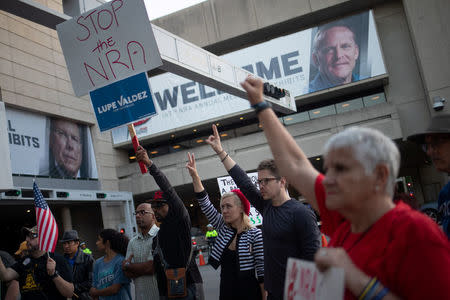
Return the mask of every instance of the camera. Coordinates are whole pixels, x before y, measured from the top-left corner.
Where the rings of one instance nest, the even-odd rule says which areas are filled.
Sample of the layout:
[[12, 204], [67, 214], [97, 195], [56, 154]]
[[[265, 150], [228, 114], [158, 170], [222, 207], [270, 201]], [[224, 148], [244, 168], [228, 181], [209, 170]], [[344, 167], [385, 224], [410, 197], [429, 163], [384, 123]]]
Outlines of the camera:
[[446, 99], [442, 97], [438, 96], [437, 96], [433, 98], [433, 108], [435, 111], [439, 111], [443, 110]]

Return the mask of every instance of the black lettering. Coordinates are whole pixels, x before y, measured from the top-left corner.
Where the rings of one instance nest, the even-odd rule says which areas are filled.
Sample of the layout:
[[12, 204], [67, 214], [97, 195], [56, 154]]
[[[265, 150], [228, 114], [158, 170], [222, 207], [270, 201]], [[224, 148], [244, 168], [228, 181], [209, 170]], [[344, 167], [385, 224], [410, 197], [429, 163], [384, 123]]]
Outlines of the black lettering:
[[167, 102], [169, 102], [172, 108], [176, 107], [177, 106], [178, 94], [178, 86], [174, 86], [172, 90], [172, 94], [171, 95], [168, 89], [164, 90], [163, 95], [163, 100], [161, 97], [158, 91], [157, 93], [156, 91], [155, 96], [156, 98], [161, 110], [166, 110], [167, 108]]
[[20, 142], [20, 135], [16, 134], [13, 134], [13, 143], [16, 145], [21, 145]]
[[280, 78], [281, 76], [281, 72], [278, 60], [278, 57], [275, 57], [270, 60], [270, 65], [269, 69], [267, 69], [263, 62], [257, 62], [256, 65], [257, 72], [258, 76], [265, 78], [269, 80], [273, 79], [273, 78], [275, 74], [275, 78]]
[[212, 91], [208, 93], [205, 89], [205, 86], [199, 83], [200, 97], [202, 99], [204, 99], [212, 97], [216, 94], [214, 93], [216, 92]]
[[180, 86], [183, 102], [185, 104], [197, 101], [199, 100], [198, 96], [190, 97], [188, 96], [190, 95], [196, 92], [195, 91], [194, 89], [189, 89], [188, 91], [188, 88], [195, 86], [195, 82], [191, 81], [192, 82], [189, 82]]
[[302, 68], [301, 66], [297, 68], [292, 68], [292, 66], [297, 65], [298, 65], [298, 60], [296, 59], [289, 60], [293, 57], [299, 56], [299, 51], [295, 51], [290, 53], [282, 55], [281, 58], [283, 69], [285, 76], [293, 75], [293, 74], [302, 72]]
[[32, 138], [33, 146], [33, 147], [38, 148], [40, 148], [39, 139], [40, 138], [34, 137]]
[[8, 135], [9, 137], [9, 144], [10, 144], [14, 143], [12, 141], [12, 135], [9, 131]]
[[31, 142], [30, 144], [31, 137], [29, 136], [24, 136], [27, 140], [27, 146], [30, 147], [31, 147]]
[[12, 128], [11, 122], [12, 121], [8, 120], [8, 130], [12, 132], [15, 132], [15, 129]]

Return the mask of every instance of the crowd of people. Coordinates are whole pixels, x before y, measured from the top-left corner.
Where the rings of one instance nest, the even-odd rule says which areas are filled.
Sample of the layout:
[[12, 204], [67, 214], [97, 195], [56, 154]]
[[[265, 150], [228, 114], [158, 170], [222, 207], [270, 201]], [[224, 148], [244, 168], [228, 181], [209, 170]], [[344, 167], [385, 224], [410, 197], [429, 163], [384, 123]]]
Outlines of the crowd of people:
[[[284, 299], [287, 260], [291, 257], [313, 262], [321, 272], [331, 267], [343, 268], [345, 276], [345, 299], [448, 299], [450, 282], [450, 252], [449, 233], [450, 182], [439, 195], [440, 210], [443, 220], [443, 230], [428, 217], [400, 201], [393, 201], [396, 180], [400, 165], [400, 154], [394, 142], [375, 129], [352, 127], [335, 135], [326, 143], [324, 151], [324, 175], [317, 171], [297, 143], [280, 122], [268, 103], [263, 100], [263, 81], [249, 77], [242, 84], [264, 130], [273, 158], [261, 161], [257, 167], [259, 189], [222, 146], [217, 126], [212, 126], [213, 134], [206, 140], [238, 187], [220, 198], [220, 212], [213, 206], [203, 185], [196, 166], [195, 154], [188, 153], [186, 168], [192, 178], [193, 188], [199, 205], [209, 222], [207, 237], [212, 239], [209, 263], [213, 268], [221, 267], [219, 299]], [[37, 227], [24, 228], [25, 241], [15, 255], [21, 255], [15, 263], [1, 252], [0, 279], [9, 284], [6, 299], [16, 299], [20, 292], [22, 299], [92, 299], [107, 300], [132, 299], [131, 280], [134, 280], [134, 299], [204, 299], [203, 281], [195, 260], [191, 243], [191, 220], [184, 203], [161, 170], [151, 161], [144, 147], [138, 147], [136, 153], [137, 161], [144, 163], [160, 189], [152, 199], [138, 205], [134, 213], [139, 231], [130, 241], [125, 235], [111, 229], [104, 229], [98, 234], [97, 249], [105, 255], [95, 261], [75, 230], [65, 231], [61, 240], [64, 256], [39, 250]], [[410, 140], [422, 144], [439, 171], [450, 173], [450, 115], [434, 117], [427, 131], [411, 136]], [[262, 229], [252, 226], [249, 220], [250, 204], [263, 214], [264, 222]], [[290, 197], [287, 191], [288, 183], [305, 197], [310, 207]], [[321, 247], [321, 231], [331, 239], [327, 247]], [[319, 212], [323, 226], [319, 229], [314, 210]]]

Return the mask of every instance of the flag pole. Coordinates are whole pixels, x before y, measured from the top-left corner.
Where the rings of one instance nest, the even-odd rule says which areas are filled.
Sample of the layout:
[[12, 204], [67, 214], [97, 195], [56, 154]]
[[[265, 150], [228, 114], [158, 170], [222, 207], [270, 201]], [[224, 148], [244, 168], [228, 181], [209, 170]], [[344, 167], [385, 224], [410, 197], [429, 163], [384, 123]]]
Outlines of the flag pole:
[[[135, 129], [134, 124], [129, 124], [128, 127], [128, 131], [129, 131], [132, 142], [135, 151], [136, 153], [138, 146], [139, 148], [139, 142], [136, 133]], [[146, 165], [142, 162], [139, 162], [140, 169], [142, 174], [146, 174], [147, 173], [147, 169]]]

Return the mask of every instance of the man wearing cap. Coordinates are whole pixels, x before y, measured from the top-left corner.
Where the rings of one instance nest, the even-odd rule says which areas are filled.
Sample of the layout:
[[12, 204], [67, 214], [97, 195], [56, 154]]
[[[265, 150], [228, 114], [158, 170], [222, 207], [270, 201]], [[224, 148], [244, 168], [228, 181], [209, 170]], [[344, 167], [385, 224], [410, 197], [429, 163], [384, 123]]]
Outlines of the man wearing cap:
[[[431, 120], [430, 124], [426, 131], [409, 136], [408, 139], [419, 144], [422, 144], [423, 149], [433, 162], [433, 163], [437, 170], [450, 174], [450, 114], [444, 114], [442, 115], [434, 116]], [[442, 226], [445, 233], [450, 240], [450, 182], [448, 182], [440, 192], [438, 200], [438, 206], [439, 214], [442, 219]]]
[[87, 247], [86, 242], [81, 242], [80, 245], [80, 247], [85, 254], [87, 254], [92, 255], [92, 251], [88, 248]]
[[84, 253], [79, 246], [80, 242], [77, 230], [69, 230], [64, 232], [62, 239], [59, 241], [63, 244], [64, 256], [71, 267], [74, 287], [74, 298], [85, 300], [93, 299], [89, 295], [89, 291], [92, 285], [92, 276], [94, 259], [89, 255]]
[[135, 284], [135, 300], [159, 299], [158, 285], [153, 265], [153, 256], [152, 251], [154, 238], [160, 229], [155, 224], [155, 217], [152, 209], [150, 203], [142, 203], [136, 207], [134, 214], [136, 218], [136, 223], [139, 229], [138, 235], [131, 239], [127, 248], [126, 258], [122, 264], [122, 268], [126, 276], [133, 279]]
[[145, 149], [140, 146], [136, 152], [137, 161], [142, 162], [148, 167], [149, 171], [162, 191], [156, 192], [151, 204], [154, 213], [157, 221], [161, 222], [160, 229], [154, 244], [155, 252], [154, 265], [157, 276], [160, 299], [167, 299], [167, 285], [166, 278], [161, 259], [161, 254], [167, 268], [187, 268], [186, 273], [186, 279], [188, 296], [182, 299], [204, 299], [203, 293], [202, 278], [192, 254], [191, 237], [191, 223], [189, 215], [183, 201], [180, 199], [175, 190], [171, 185], [166, 177], [149, 158]]
[[20, 260], [12, 266], [7, 269], [1, 260], [0, 263], [0, 280], [7, 281], [17, 279], [19, 283], [22, 300], [42, 300], [46, 299], [59, 300], [63, 300], [73, 296], [74, 287], [72, 283], [72, 276], [67, 263], [62, 256], [56, 253], [47, 253], [39, 249], [38, 231], [37, 226], [31, 228], [24, 228], [23, 231], [26, 235], [26, 239], [29, 252], [29, 255]]
[[209, 249], [209, 253], [211, 253], [212, 248], [216, 239], [218, 235], [217, 231], [213, 228], [212, 224], [208, 224], [207, 227], [207, 231], [205, 235], [205, 240], [207, 241]]

